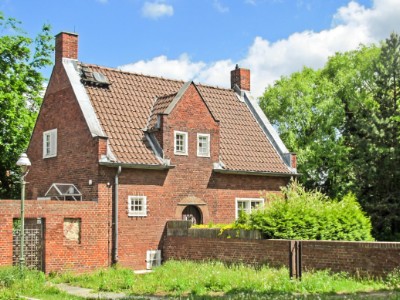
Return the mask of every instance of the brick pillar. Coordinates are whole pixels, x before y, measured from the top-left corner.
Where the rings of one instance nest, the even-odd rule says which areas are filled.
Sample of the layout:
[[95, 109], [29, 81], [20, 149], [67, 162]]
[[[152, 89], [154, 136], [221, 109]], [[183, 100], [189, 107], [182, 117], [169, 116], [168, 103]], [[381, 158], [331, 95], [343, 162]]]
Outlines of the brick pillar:
[[78, 59], [78, 34], [72, 33], [62, 32], [57, 35], [56, 34], [55, 55], [55, 62], [56, 64], [62, 61], [62, 58]]
[[239, 68], [239, 67], [240, 66], [236, 65], [235, 69], [231, 71], [231, 88], [233, 88], [235, 84], [242, 90], [245, 90], [250, 91], [250, 70], [248, 69]]

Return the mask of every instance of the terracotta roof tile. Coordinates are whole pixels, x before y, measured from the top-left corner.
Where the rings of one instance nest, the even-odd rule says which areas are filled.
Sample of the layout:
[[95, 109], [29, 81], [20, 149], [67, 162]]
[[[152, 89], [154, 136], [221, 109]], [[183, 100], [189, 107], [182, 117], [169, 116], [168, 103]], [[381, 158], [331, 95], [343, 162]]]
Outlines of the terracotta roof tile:
[[[156, 123], [157, 114], [163, 113], [185, 82], [156, 77], [146, 76], [93, 65], [86, 65], [93, 71], [104, 74], [111, 84], [107, 87], [98, 87], [87, 84], [85, 87], [100, 123], [109, 138], [109, 145], [118, 162], [125, 163], [150, 164], [160, 164], [147, 141], [142, 129], [154, 127]], [[238, 171], [252, 171], [286, 173], [291, 173], [277, 153], [246, 105], [240, 101], [233, 90], [218, 88], [202, 85], [197, 85], [198, 90], [215, 118], [220, 121], [220, 157], [226, 169]]]

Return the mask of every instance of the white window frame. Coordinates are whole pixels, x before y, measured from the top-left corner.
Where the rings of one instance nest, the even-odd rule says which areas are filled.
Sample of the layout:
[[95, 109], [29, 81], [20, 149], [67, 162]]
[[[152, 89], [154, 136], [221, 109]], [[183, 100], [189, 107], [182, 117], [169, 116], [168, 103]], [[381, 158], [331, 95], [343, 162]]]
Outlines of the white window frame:
[[256, 208], [253, 208], [251, 204], [253, 203], [257, 203], [260, 204], [256, 207], [263, 207], [264, 205], [264, 199], [262, 198], [236, 198], [235, 201], [235, 218], [237, 219], [239, 216], [239, 208], [238, 206], [239, 202], [244, 202], [246, 206], [245, 208], [245, 212], [249, 214]]
[[[145, 196], [128, 196], [128, 216], [133, 217], [143, 217], [147, 216], [147, 197]], [[137, 205], [142, 209], [138, 210], [132, 209], [132, 206], [135, 205], [131, 202], [141, 200], [141, 204]]]
[[54, 129], [43, 132], [43, 158], [47, 158], [56, 157], [57, 155], [57, 129]]
[[146, 269], [149, 270], [153, 269], [153, 268], [161, 265], [161, 250], [147, 250], [146, 255]]
[[[200, 157], [210, 157], [210, 134], [197, 133], [197, 156]], [[203, 137], [207, 138], [206, 153], [202, 153], [199, 151], [203, 148], [200, 147], [200, 138], [205, 138]]]
[[[178, 131], [174, 131], [174, 154], [177, 155], [188, 155], [188, 133], [186, 132]], [[178, 135], [183, 137], [183, 143], [182, 148], [184, 149], [178, 151], [177, 148], [177, 137]]]

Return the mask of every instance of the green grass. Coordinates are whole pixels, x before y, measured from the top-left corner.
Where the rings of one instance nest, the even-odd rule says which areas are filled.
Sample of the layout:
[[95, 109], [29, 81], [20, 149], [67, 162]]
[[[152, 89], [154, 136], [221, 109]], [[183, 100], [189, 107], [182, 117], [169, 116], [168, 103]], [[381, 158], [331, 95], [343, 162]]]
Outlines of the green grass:
[[329, 299], [330, 295], [341, 294], [349, 294], [346, 299], [360, 299], [364, 296], [356, 293], [387, 291], [394, 291], [394, 295], [384, 294], [380, 299], [400, 299], [400, 294], [398, 290], [400, 286], [400, 270], [394, 271], [383, 280], [362, 279], [352, 277], [345, 273], [332, 274], [328, 271], [305, 272], [301, 281], [289, 279], [288, 269], [284, 268], [279, 269], [266, 267], [254, 268], [240, 264], [227, 266], [219, 262], [205, 262], [201, 263], [169, 261], [162, 266], [157, 268], [151, 273], [143, 275], [135, 275], [132, 270], [119, 267], [105, 269], [86, 274], [75, 275], [71, 273], [55, 274], [46, 277], [42, 272], [27, 270], [21, 273], [19, 269], [14, 267], [0, 267], [0, 299], [20, 299], [19, 296], [29, 296], [41, 299], [80, 299], [59, 291], [53, 284], [62, 282], [75, 286], [90, 288], [97, 291], [124, 292], [129, 295], [163, 295], [179, 297], [184, 296], [191, 299], [208, 299], [225, 296], [230, 299]]
[[305, 272], [301, 281], [289, 279], [288, 269], [284, 268], [279, 269], [264, 267], [257, 269], [242, 265], [235, 265], [227, 266], [219, 262], [212, 262], [202, 263], [169, 261], [149, 274], [143, 275], [136, 275], [130, 270], [122, 268], [111, 268], [88, 274], [79, 275], [67, 274], [59, 275], [53, 278], [52, 282], [64, 282], [101, 291], [123, 292], [135, 295], [168, 295], [173, 296], [190, 295], [194, 296], [219, 295], [228, 295], [238, 297], [238, 295], [268, 295], [272, 296], [305, 295], [313, 295], [320, 294], [329, 295], [339, 293], [353, 294], [355, 293], [388, 290], [392, 290], [400, 283], [400, 272], [394, 273], [390, 280], [378, 280], [353, 278], [344, 273], [332, 274], [328, 271]]
[[54, 300], [80, 299], [66, 294], [60, 291], [56, 288], [46, 284], [46, 280], [45, 276], [42, 272], [25, 269], [22, 273], [18, 267], [0, 267], [0, 299], [23, 299], [19, 296], [27, 296], [36, 297], [45, 300], [55, 299]]

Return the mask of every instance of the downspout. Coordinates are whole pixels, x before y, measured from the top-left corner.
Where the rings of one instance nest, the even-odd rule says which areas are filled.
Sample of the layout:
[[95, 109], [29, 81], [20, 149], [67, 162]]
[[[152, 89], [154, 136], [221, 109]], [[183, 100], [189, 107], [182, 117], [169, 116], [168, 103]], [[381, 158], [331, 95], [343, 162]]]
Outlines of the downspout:
[[118, 192], [119, 180], [119, 176], [122, 170], [122, 166], [118, 166], [117, 172], [115, 176], [114, 195], [114, 231], [113, 258], [113, 262], [114, 264], [118, 263], [119, 258], [118, 255], [118, 203], [119, 197]]

